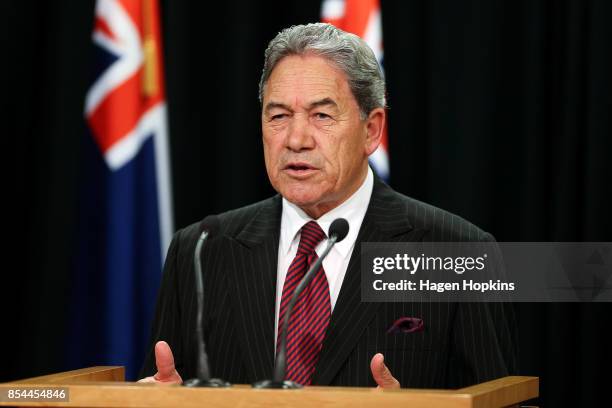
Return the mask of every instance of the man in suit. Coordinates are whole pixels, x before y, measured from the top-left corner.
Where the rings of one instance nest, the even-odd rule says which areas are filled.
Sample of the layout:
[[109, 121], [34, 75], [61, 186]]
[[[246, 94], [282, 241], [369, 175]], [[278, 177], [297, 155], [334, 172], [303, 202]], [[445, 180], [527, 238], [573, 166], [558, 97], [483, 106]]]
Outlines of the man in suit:
[[[204, 328], [212, 375], [237, 383], [249, 383], [271, 377], [279, 325], [295, 285], [326, 244], [326, 232], [334, 218], [347, 218], [350, 228], [347, 237], [333, 248], [307, 289], [300, 296], [289, 324], [287, 378], [302, 384], [434, 388], [460, 387], [510, 374], [516, 366], [512, 315], [500, 304], [434, 303], [362, 303], [360, 297], [360, 242], [469, 241], [490, 241], [493, 237], [459, 217], [397, 193], [374, 175], [368, 164], [368, 156], [378, 148], [385, 122], [385, 83], [372, 51], [361, 39], [324, 23], [292, 27], [279, 33], [266, 50], [260, 92], [265, 163], [271, 184], [280, 195], [218, 216], [222, 226], [216, 237], [208, 242], [202, 254], [205, 286]], [[151, 346], [142, 371], [145, 382], [176, 383], [195, 375], [196, 349], [194, 334], [196, 305], [192, 265], [193, 250], [200, 231], [197, 223], [176, 233], [168, 253], [153, 328]], [[389, 331], [393, 324], [403, 317], [413, 317], [423, 323], [422, 330]]]

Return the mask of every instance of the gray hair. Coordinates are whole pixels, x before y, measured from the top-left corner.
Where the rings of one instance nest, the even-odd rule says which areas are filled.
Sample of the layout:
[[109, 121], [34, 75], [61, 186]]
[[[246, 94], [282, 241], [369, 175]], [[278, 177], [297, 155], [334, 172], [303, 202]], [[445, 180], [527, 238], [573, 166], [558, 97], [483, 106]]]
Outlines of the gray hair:
[[351, 91], [357, 102], [360, 109], [361, 118], [366, 119], [369, 113], [375, 108], [386, 107], [385, 88], [385, 82], [382, 70], [372, 50], [362, 39], [353, 34], [345, 32], [329, 24], [323, 23], [313, 23], [311, 24], [293, 26], [282, 31], [270, 42], [265, 52], [265, 58], [263, 70], [259, 85], [259, 100], [263, 104], [263, 95], [266, 83], [275, 67], [284, 57], [294, 55], [315, 55], [325, 58], [345, 73]]

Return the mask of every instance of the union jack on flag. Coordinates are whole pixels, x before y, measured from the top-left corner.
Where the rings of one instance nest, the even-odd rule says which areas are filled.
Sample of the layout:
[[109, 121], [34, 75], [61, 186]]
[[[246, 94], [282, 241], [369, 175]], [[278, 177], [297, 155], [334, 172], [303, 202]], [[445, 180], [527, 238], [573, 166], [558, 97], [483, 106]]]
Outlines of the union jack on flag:
[[[362, 38], [374, 52], [379, 63], [382, 67], [383, 56], [382, 25], [380, 6], [379, 0], [323, 0], [321, 13], [323, 22], [329, 23], [345, 31], [350, 32]], [[381, 143], [378, 148], [370, 157], [370, 163], [378, 175], [387, 181], [389, 177], [389, 165], [387, 128], [385, 127], [383, 134]]]
[[85, 98], [85, 115], [89, 130], [84, 141], [79, 210], [79, 250], [77, 254], [73, 296], [73, 334], [68, 351], [71, 365], [101, 364], [126, 365], [128, 378], [133, 378], [143, 359], [157, 292], [161, 277], [162, 263], [173, 231], [172, 218], [168, 139], [163, 72], [160, 23], [157, 0], [97, 0], [92, 38], [94, 47], [94, 78]]

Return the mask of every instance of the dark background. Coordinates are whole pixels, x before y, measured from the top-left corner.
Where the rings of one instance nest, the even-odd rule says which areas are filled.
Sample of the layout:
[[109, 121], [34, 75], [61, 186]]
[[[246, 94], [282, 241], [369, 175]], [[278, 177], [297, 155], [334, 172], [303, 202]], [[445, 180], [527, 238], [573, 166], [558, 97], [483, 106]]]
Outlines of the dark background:
[[[382, 8], [390, 124], [391, 185], [399, 191], [461, 215], [495, 235], [499, 241], [612, 241], [612, 166], [608, 158], [612, 153], [612, 2], [605, 0], [582, 1], [488, 0], [423, 0], [419, 1], [383, 1]], [[71, 294], [70, 277], [77, 237], [79, 153], [84, 137], [83, 104], [91, 73], [90, 46], [94, 0], [27, 2], [2, 2], [5, 72], [2, 114], [5, 138], [9, 140], [6, 201], [4, 237], [10, 244], [4, 251], [1, 337], [8, 343], [0, 357], [0, 381], [60, 371], [66, 367], [63, 343]], [[162, 1], [176, 228], [184, 227], [210, 213], [221, 212], [271, 195], [261, 149], [257, 86], [267, 42], [281, 29], [292, 24], [319, 21], [319, 1], [216, 1], [214, 13], [207, 1]], [[517, 304], [521, 374], [541, 376], [542, 406], [591, 406], [605, 393], [610, 380], [612, 307], [608, 304]]]

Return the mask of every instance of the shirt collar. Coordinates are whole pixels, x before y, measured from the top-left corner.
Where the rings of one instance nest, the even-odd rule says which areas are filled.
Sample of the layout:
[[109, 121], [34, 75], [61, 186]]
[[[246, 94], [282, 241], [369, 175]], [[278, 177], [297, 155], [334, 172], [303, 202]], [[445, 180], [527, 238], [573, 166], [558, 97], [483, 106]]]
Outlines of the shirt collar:
[[[341, 204], [323, 215], [316, 220], [322, 229], [327, 233], [332, 222], [339, 217], [345, 218], [349, 224], [349, 231], [344, 240], [336, 244], [334, 248], [340, 252], [342, 256], [346, 257], [352, 249], [357, 237], [362, 222], [368, 207], [373, 188], [373, 175], [372, 170], [368, 167], [366, 178], [360, 187], [354, 194]], [[313, 219], [309, 216], [300, 208], [296, 205], [283, 198], [282, 201], [282, 211], [280, 245], [282, 253], [286, 254], [290, 251], [292, 243], [303, 226], [305, 224]]]

